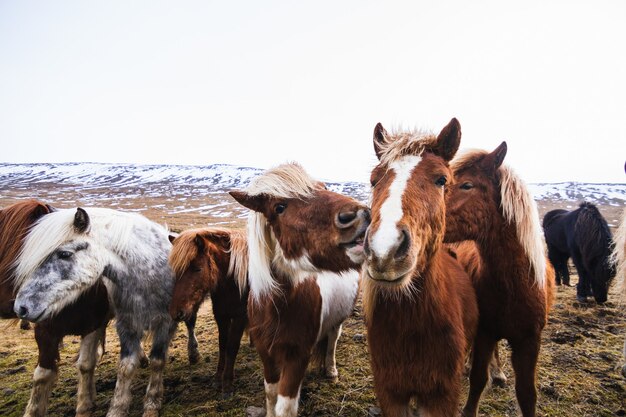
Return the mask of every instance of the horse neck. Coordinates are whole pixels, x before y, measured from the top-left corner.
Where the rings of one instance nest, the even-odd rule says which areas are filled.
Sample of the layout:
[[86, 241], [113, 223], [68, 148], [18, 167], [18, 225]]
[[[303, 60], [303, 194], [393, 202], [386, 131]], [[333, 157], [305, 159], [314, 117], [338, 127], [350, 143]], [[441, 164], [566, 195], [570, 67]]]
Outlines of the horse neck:
[[476, 243], [481, 256], [481, 261], [484, 266], [490, 272], [489, 277], [498, 278], [505, 278], [512, 281], [518, 282], [525, 277], [529, 277], [530, 260], [518, 236], [516, 225], [507, 223], [501, 214], [498, 213], [492, 216], [492, 227], [485, 231], [484, 235], [477, 239]]

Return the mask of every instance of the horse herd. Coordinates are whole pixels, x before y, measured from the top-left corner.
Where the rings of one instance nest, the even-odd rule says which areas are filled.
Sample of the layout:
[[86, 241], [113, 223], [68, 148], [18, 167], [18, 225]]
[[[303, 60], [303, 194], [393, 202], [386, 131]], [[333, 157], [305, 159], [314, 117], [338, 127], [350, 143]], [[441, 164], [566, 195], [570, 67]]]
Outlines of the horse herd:
[[[229, 192], [236, 201], [250, 210], [246, 230], [207, 228], [186, 230], [177, 235], [139, 215], [102, 208], [57, 209], [35, 200], [23, 201], [0, 210], [0, 312], [3, 318], [20, 318], [34, 322], [39, 359], [25, 416], [45, 416], [52, 387], [56, 379], [60, 342], [65, 334], [81, 335], [76, 416], [90, 416], [95, 406], [95, 371], [109, 320], [114, 317], [121, 345], [117, 380], [107, 416], [115, 417], [128, 415], [133, 375], [142, 364], [151, 368], [144, 403], [144, 416], [158, 416], [164, 393], [163, 373], [170, 341], [179, 321], [187, 323], [189, 362], [199, 360], [194, 327], [199, 306], [210, 295], [219, 335], [218, 379], [223, 393], [233, 392], [234, 363], [246, 327], [263, 365], [267, 417], [297, 416], [301, 384], [310, 361], [317, 360], [328, 378], [338, 378], [334, 354], [344, 321], [352, 312], [361, 289], [375, 393], [385, 417], [412, 417], [410, 402], [414, 400], [423, 416], [456, 416], [464, 367], [469, 354], [471, 366], [469, 395], [461, 414], [466, 417], [477, 416], [479, 399], [489, 379], [502, 379], [496, 343], [503, 338], [509, 342], [518, 403], [524, 417], [535, 416], [537, 397], [535, 379], [542, 332], [548, 318], [555, 282], [570, 284], [566, 261], [571, 255], [580, 275], [576, 296], [581, 300], [593, 295], [598, 302], [606, 301], [608, 286], [617, 264], [621, 278], [626, 272], [624, 256], [626, 220], [613, 244], [605, 222], [592, 229], [587, 225], [598, 221], [592, 205], [582, 204], [575, 219], [565, 212], [549, 213], [544, 220], [550, 263], [546, 258], [536, 205], [522, 180], [503, 162], [508, 150], [505, 141], [492, 152], [470, 151], [456, 157], [461, 138], [460, 124], [454, 118], [437, 136], [417, 131], [388, 132], [378, 123], [372, 140], [379, 162], [371, 174], [371, 198], [369, 206], [331, 191], [293, 162], [279, 166], [256, 177], [246, 189]], [[140, 342], [147, 331], [153, 336], [148, 359]], [[615, 247], [614, 261], [608, 262], [609, 250]], [[602, 242], [600, 250], [592, 242]]]

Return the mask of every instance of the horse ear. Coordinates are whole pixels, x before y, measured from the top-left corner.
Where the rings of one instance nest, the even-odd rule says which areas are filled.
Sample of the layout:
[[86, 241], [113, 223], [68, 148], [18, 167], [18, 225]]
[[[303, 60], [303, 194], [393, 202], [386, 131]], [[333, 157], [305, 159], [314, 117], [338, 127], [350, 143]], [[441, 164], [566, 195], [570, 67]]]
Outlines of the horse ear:
[[168, 240], [169, 240], [171, 244], [173, 244], [175, 239], [178, 237], [172, 234], [168, 234]]
[[388, 134], [384, 128], [381, 123], [377, 123], [374, 130], [373, 136], [373, 140], [374, 148], [376, 155], [379, 160], [381, 159], [383, 146], [386, 142], [386, 138]]
[[90, 220], [88, 215], [86, 211], [79, 207], [75, 213], [73, 225], [77, 233], [82, 233], [86, 232], [89, 228], [90, 224]]
[[226, 251], [230, 249], [231, 243], [230, 233], [226, 231], [216, 230], [210, 232], [206, 237], [215, 243], [219, 245], [222, 249]]
[[455, 155], [459, 147], [461, 139], [461, 127], [459, 122], [456, 118], [452, 118], [450, 122], [443, 128], [437, 137], [436, 144], [432, 150], [433, 153], [443, 158], [444, 160], [449, 162]]
[[206, 245], [203, 237], [199, 235], [196, 235], [194, 239], [194, 241], [200, 252], [204, 252], [205, 250]]
[[49, 206], [45, 204], [38, 204], [31, 214], [31, 218], [32, 220], [36, 220], [45, 215], [51, 212], [53, 210], [50, 210]]
[[495, 150], [490, 153], [486, 155], [480, 163], [481, 167], [485, 170], [491, 172], [495, 172], [502, 164], [505, 157], [507, 153], [507, 145], [504, 140]]
[[250, 195], [245, 192], [241, 191], [230, 191], [229, 194], [238, 202], [242, 205], [254, 211], [263, 213], [266, 205], [267, 200], [267, 196], [262, 194], [256, 195]]

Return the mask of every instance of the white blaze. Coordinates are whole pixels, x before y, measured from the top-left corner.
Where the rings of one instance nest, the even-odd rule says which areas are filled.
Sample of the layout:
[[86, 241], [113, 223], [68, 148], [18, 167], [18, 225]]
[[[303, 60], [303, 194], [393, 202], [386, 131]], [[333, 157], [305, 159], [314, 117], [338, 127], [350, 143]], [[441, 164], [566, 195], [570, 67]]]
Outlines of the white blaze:
[[383, 258], [387, 256], [390, 250], [395, 247], [400, 237], [400, 232], [396, 224], [402, 219], [403, 214], [402, 205], [402, 199], [408, 181], [414, 168], [419, 164], [422, 158], [420, 156], [408, 155], [390, 164], [389, 169], [395, 173], [395, 177], [390, 186], [388, 196], [380, 208], [380, 223], [378, 228], [371, 238], [370, 247], [377, 257]]

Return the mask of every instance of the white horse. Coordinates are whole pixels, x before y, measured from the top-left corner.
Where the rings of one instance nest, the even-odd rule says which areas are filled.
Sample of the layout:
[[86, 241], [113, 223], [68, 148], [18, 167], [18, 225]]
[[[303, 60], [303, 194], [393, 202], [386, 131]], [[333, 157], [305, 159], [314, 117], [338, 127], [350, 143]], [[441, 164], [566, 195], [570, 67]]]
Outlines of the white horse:
[[163, 397], [163, 370], [170, 339], [176, 327], [168, 311], [175, 278], [167, 262], [171, 246], [166, 229], [140, 215], [99, 208], [58, 210], [43, 217], [33, 227], [26, 238], [16, 266], [16, 287], [20, 288], [13, 308], [20, 318], [38, 322], [52, 316], [74, 301], [86, 290], [102, 279], [106, 287], [117, 318], [116, 326], [121, 346], [119, 369], [114, 395], [107, 415], [111, 417], [127, 416], [131, 400], [131, 382], [142, 356], [141, 339], [148, 329], [152, 334], [153, 342], [150, 357], [151, 374], [144, 403], [144, 416], [157, 416]]

